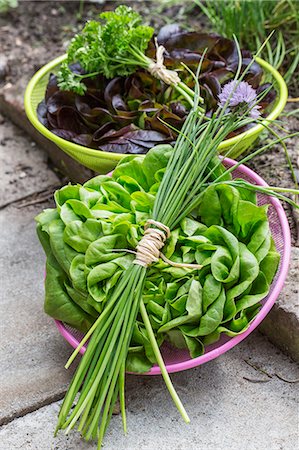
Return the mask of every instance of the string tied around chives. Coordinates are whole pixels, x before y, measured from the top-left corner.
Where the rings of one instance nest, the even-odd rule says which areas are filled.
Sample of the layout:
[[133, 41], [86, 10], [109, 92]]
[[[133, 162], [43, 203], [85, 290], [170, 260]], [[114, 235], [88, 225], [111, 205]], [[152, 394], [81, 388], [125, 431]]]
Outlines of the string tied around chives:
[[[139, 242], [136, 248], [136, 258], [132, 263], [146, 267], [150, 266], [153, 262], [158, 262], [159, 258], [168, 264], [175, 267], [197, 269], [201, 269], [202, 265], [197, 264], [177, 263], [170, 260], [161, 252], [161, 250], [165, 244], [166, 240], [170, 237], [170, 231], [169, 227], [160, 222], [156, 221], [150, 218], [146, 223], [144, 227], [145, 230], [144, 235]], [[150, 225], [156, 226], [154, 228], [150, 226]]]
[[152, 61], [149, 65], [147, 69], [151, 75], [158, 79], [162, 80], [164, 82], [168, 85], [177, 84], [181, 81], [178, 75], [174, 70], [170, 70], [165, 67], [164, 62], [164, 54], [165, 50], [164, 46], [158, 44], [157, 40], [155, 37], [156, 53], [156, 62]]

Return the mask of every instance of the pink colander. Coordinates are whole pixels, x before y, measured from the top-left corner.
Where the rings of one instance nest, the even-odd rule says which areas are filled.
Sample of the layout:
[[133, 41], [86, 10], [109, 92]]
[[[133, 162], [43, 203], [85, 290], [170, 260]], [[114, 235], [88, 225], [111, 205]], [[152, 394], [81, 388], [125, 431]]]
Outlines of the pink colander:
[[[272, 283], [269, 294], [262, 301], [262, 308], [245, 332], [232, 338], [223, 335], [218, 342], [206, 347], [205, 354], [199, 357], [191, 359], [188, 350], [174, 348], [164, 343], [161, 350], [168, 372], [177, 372], [192, 368], [209, 361], [221, 355], [239, 343], [249, 335], [261, 322], [269, 312], [277, 298], [282, 288], [287, 275], [290, 257], [291, 244], [290, 233], [288, 222], [282, 206], [277, 199], [262, 194], [258, 194], [258, 205], [269, 204], [268, 214], [271, 232], [277, 249], [281, 256], [278, 271]], [[60, 321], [55, 320], [57, 328], [63, 337], [70, 343], [72, 347], [76, 348], [83, 337], [82, 333], [65, 324]], [[233, 178], [241, 178], [254, 184], [263, 186], [267, 186], [266, 182], [254, 172], [244, 165], [240, 165], [233, 173]], [[159, 366], [155, 365], [144, 375], [157, 375], [161, 373]], [[227, 167], [233, 166], [236, 162], [230, 159], [225, 159], [224, 162]], [[80, 351], [81, 355], [85, 352], [86, 348], [84, 345]]]

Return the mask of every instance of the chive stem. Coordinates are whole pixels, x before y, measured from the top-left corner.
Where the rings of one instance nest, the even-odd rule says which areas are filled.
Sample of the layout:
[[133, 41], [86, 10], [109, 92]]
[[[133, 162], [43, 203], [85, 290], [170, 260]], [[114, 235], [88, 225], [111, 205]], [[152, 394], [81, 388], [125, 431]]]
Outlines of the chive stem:
[[140, 310], [145, 327], [149, 337], [149, 339], [162, 375], [169, 392], [175, 404], [181, 415], [186, 423], [190, 423], [190, 419], [187, 413], [172, 384], [171, 380], [167, 371], [156, 340], [150, 322], [143, 300], [141, 300], [140, 306]]
[[119, 395], [120, 407], [123, 425], [123, 430], [126, 435], [127, 433], [127, 422], [126, 418], [125, 399], [125, 362], [124, 362], [121, 369], [119, 379]]

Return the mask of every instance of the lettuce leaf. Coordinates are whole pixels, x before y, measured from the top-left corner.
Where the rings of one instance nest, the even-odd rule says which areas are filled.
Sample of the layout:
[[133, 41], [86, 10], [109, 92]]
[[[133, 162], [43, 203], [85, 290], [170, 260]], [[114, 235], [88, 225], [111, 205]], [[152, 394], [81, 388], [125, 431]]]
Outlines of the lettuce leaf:
[[[174, 229], [163, 250], [166, 256], [176, 262], [201, 263], [204, 267], [200, 269], [173, 267], [161, 260], [151, 266], [148, 270], [143, 292], [143, 299], [154, 331], [160, 346], [165, 340], [179, 348], [187, 347], [192, 358], [202, 354], [206, 345], [216, 341], [222, 333], [232, 337], [245, 331], [260, 309], [262, 301], [267, 295], [279, 264], [279, 256], [270, 232], [266, 206], [257, 206], [255, 197], [227, 184], [217, 184], [209, 187], [203, 192], [199, 206]], [[144, 222], [151, 217], [155, 194], [153, 187], [160, 184], [159, 172], [164, 171], [171, 146], [159, 146], [151, 150], [144, 159], [127, 157], [118, 166], [111, 177], [98, 176], [81, 186], [68, 186], [55, 193], [56, 208], [46, 210], [37, 217], [37, 232], [47, 257], [47, 265], [45, 310], [49, 315], [83, 331], [88, 329], [109, 299], [123, 270], [131, 264], [135, 256], [126, 250], [134, 251], [143, 233]], [[147, 371], [155, 360], [142, 319], [138, 316], [134, 329], [127, 364], [128, 371]]]

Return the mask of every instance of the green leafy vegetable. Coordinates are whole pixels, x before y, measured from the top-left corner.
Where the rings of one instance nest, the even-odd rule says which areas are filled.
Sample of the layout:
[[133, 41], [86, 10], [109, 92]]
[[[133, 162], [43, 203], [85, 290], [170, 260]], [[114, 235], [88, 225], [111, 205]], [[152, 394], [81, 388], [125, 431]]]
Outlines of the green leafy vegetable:
[[[188, 269], [178, 269], [170, 267], [161, 260], [150, 268], [143, 291], [143, 299], [156, 336], [161, 345], [165, 340], [180, 347], [187, 347], [193, 357], [203, 353], [205, 344], [217, 339], [222, 332], [229, 335], [243, 332], [259, 309], [251, 310], [266, 296], [278, 266], [279, 260], [270, 231], [265, 206], [257, 206], [254, 194], [249, 198], [245, 191], [226, 184], [216, 184], [207, 188], [192, 216], [184, 218], [171, 234], [164, 251], [165, 255], [174, 261], [193, 263], [206, 261], [204, 272]], [[84, 186], [68, 186], [55, 193], [57, 209], [47, 210], [37, 217], [39, 234], [48, 257], [45, 310], [48, 314], [82, 330], [88, 328], [111, 294], [123, 271], [130, 265], [135, 256], [117, 249], [134, 249], [142, 236], [143, 223], [152, 215], [155, 192], [160, 183], [158, 173], [166, 167], [171, 150], [171, 146], [158, 146], [150, 151], [145, 158], [126, 158], [118, 165], [111, 178], [100, 176], [88, 181]], [[131, 338], [127, 370], [139, 372], [148, 369], [155, 361], [150, 349], [149, 339], [139, 316], [138, 327]], [[97, 210], [110, 204], [111, 216], [98, 217]], [[68, 204], [68, 215], [66, 219], [64, 210]], [[123, 207], [129, 212], [119, 214]], [[242, 320], [235, 321], [242, 316]]]
[[[250, 203], [249, 196], [241, 195], [226, 172], [222, 184], [210, 175], [222, 164], [217, 158], [217, 148], [228, 132], [252, 119], [222, 111], [206, 122], [198, 113], [198, 88], [197, 84], [195, 102], [168, 160], [153, 148], [145, 158], [126, 158], [114, 172], [112, 178], [98, 177], [82, 187], [78, 186], [56, 194], [57, 211], [44, 213], [38, 221], [42, 232], [49, 236], [42, 239], [49, 264], [54, 255], [61, 269], [57, 277], [50, 269], [46, 281], [51, 314], [61, 311], [60, 303], [75, 302], [76, 307], [86, 300], [82, 312], [84, 316], [94, 310], [101, 312], [69, 360], [66, 367], [70, 365], [82, 345], [90, 338], [87, 349], [80, 363], [66, 395], [59, 414], [57, 429], [66, 429], [67, 434], [80, 419], [78, 428], [87, 440], [97, 437], [99, 450], [111, 416], [113, 407], [119, 394], [124, 426], [126, 428], [124, 401], [124, 381], [127, 356], [132, 351], [131, 366], [135, 363], [138, 371], [148, 363], [157, 362], [173, 400], [185, 421], [189, 423], [189, 418], [172, 384], [161, 355], [159, 347], [166, 338], [180, 346], [184, 341], [193, 357], [204, 352], [204, 344], [218, 338], [222, 330], [229, 334], [244, 331], [257, 312], [260, 300], [266, 296], [269, 289], [268, 279], [276, 270], [271, 241], [267, 241], [264, 226], [259, 230], [260, 222], [267, 221], [266, 209]], [[96, 220], [101, 222], [101, 235], [90, 241], [94, 236], [88, 227], [80, 226], [80, 231], [89, 238], [84, 240], [83, 245], [89, 245], [84, 253], [77, 252], [78, 242], [72, 239], [64, 242], [65, 229], [74, 222]], [[228, 201], [221, 203], [216, 219], [218, 223], [205, 223], [199, 213], [200, 208], [207, 218], [209, 214], [205, 209], [204, 196], [214, 188], [221, 199], [221, 185]], [[56, 306], [49, 290], [53, 282], [54, 290], [63, 283], [67, 290], [61, 292], [62, 301]], [[172, 264], [160, 252], [173, 229], [175, 234], [168, 249], [172, 254]], [[259, 264], [269, 253], [272, 257], [267, 260], [273, 266], [265, 276]], [[214, 287], [214, 293], [204, 292], [211, 282], [205, 282], [209, 274], [220, 284]], [[151, 174], [150, 160], [154, 156], [156, 172]], [[137, 257], [131, 255], [130, 246], [137, 247]], [[157, 247], [155, 253], [148, 250], [153, 246]], [[201, 261], [201, 266], [189, 263]], [[206, 182], [212, 182], [207, 189]]]
[[[55, 134], [62, 138], [84, 146], [106, 151], [120, 153], [145, 153], [156, 144], [173, 142], [177, 136], [176, 130], [181, 129], [193, 101], [194, 79], [190, 70], [195, 73], [205, 50], [201, 73], [198, 80], [208, 118], [217, 107], [222, 86], [233, 79], [238, 69], [239, 54], [236, 43], [220, 36], [182, 30], [173, 25], [162, 27], [157, 36], [157, 43], [165, 48], [165, 65], [170, 72], [179, 69], [180, 77], [185, 83], [178, 83], [177, 87], [169, 86], [138, 65], [136, 70], [125, 77], [115, 76], [111, 79], [103, 76], [103, 70], [107, 68], [107, 63], [101, 68], [101, 54], [114, 60], [117, 55], [122, 58], [115, 50], [106, 52], [108, 45], [114, 45], [121, 35], [117, 33], [114, 39], [109, 39], [106, 46], [102, 41], [102, 32], [108, 24], [94, 22], [101, 33], [90, 31], [81, 33], [73, 39], [69, 49], [67, 61], [62, 65], [59, 75], [59, 87], [56, 75], [50, 74], [44, 100], [38, 105], [37, 112], [40, 122]], [[270, 89], [270, 84], [261, 85], [263, 70], [244, 49], [240, 54], [243, 60], [242, 69], [245, 79], [263, 98], [259, 101], [260, 111], [266, 114], [270, 103], [275, 99], [275, 89]], [[156, 49], [152, 38], [143, 56], [153, 67]], [[130, 65], [118, 62], [118, 74], [129, 71]], [[104, 50], [99, 53], [95, 47], [97, 40]], [[124, 34], [131, 32], [137, 28], [129, 28], [126, 23]], [[245, 131], [253, 125], [248, 124], [237, 132]], [[125, 45], [128, 46], [129, 40], [125, 39]], [[116, 22], [121, 19], [116, 15]]]
[[[117, 76], [125, 76], [134, 73], [138, 67], [147, 70], [155, 77], [172, 86], [193, 106], [195, 92], [182, 82], [175, 71], [167, 69], [163, 63], [164, 47], [157, 48], [156, 62], [144, 54], [154, 33], [153, 28], [143, 25], [141, 16], [125, 5], [120, 5], [113, 11], [100, 13], [100, 22], [94, 21], [88, 22], [81, 33], [75, 36], [70, 43], [67, 54], [67, 61], [63, 63], [58, 75], [58, 84], [61, 89], [82, 95], [86, 92], [86, 87], [82, 80], [100, 74], [104, 75], [107, 79]], [[71, 70], [70, 63], [79, 63], [79, 70]], [[204, 111], [197, 105], [198, 111]]]
[[116, 76], [125, 76], [131, 74], [139, 67], [148, 67], [150, 59], [145, 57], [144, 53], [154, 32], [153, 28], [143, 25], [141, 16], [131, 8], [124, 5], [116, 7], [115, 11], [104, 12], [100, 14], [100, 22], [96, 21], [89, 21], [85, 26], [81, 33], [75, 36], [72, 40], [68, 48], [68, 56], [67, 61], [61, 67], [58, 77], [59, 85], [62, 90], [70, 90], [82, 95], [86, 90], [86, 86], [82, 81], [86, 76], [74, 72], [69, 68], [69, 64], [78, 61], [88, 77], [100, 73], [104, 74], [106, 78], [112, 78]]

